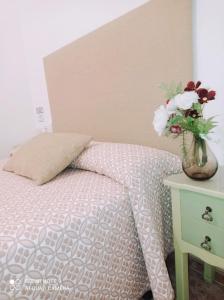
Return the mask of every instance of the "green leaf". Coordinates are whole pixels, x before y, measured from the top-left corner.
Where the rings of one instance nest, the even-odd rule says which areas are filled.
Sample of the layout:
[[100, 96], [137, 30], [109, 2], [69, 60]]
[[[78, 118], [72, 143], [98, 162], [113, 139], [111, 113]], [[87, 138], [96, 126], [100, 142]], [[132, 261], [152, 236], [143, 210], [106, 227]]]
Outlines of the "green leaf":
[[170, 118], [167, 124], [167, 131], [170, 131], [170, 127], [173, 125], [179, 125], [185, 133], [186, 132], [192, 132], [195, 136], [206, 135], [211, 132], [211, 131], [215, 126], [216, 128], [216, 122], [214, 122], [213, 118], [205, 119], [201, 117], [199, 118], [194, 118], [190, 116], [186, 117], [182, 114], [178, 115], [176, 115]]
[[200, 115], [202, 113], [203, 107], [199, 102], [198, 103], [194, 103], [193, 105], [193, 109], [196, 110]]
[[161, 88], [164, 92], [166, 99], [169, 100], [173, 98], [178, 94], [183, 93], [183, 86], [181, 82], [178, 83], [178, 84], [173, 81], [174, 82], [172, 82], [168, 85], [164, 83], [163, 82], [160, 86], [160, 90]]

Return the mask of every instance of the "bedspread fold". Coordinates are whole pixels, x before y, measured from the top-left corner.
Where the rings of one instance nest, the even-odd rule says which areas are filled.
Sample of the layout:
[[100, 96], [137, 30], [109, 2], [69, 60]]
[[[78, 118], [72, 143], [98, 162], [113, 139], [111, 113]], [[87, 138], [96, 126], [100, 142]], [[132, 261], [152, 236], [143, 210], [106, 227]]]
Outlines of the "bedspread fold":
[[181, 164], [178, 157], [168, 152], [142, 146], [110, 143], [93, 143], [86, 151], [81, 154], [77, 161], [73, 163], [74, 167], [87, 170], [101, 174], [111, 178], [128, 188], [129, 196], [137, 230], [145, 261], [151, 288], [155, 300], [172, 300], [174, 295], [165, 262], [165, 257], [172, 248], [172, 233], [171, 210], [170, 192], [168, 188], [163, 185], [163, 179], [168, 175], [181, 172]]

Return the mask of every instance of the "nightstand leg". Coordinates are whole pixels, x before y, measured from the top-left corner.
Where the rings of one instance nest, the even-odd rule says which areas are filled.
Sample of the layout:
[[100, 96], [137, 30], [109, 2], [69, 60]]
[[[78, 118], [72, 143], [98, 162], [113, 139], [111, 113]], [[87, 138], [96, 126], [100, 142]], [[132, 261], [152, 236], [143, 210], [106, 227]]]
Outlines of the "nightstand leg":
[[206, 263], [204, 263], [204, 271], [203, 276], [205, 281], [211, 284], [212, 283], [213, 283], [215, 276], [215, 268], [212, 266]]
[[179, 300], [188, 300], [189, 298], [189, 292], [188, 273], [188, 253], [185, 253], [181, 252], [181, 251], [177, 245], [175, 248], [175, 260], [176, 280], [176, 299]]

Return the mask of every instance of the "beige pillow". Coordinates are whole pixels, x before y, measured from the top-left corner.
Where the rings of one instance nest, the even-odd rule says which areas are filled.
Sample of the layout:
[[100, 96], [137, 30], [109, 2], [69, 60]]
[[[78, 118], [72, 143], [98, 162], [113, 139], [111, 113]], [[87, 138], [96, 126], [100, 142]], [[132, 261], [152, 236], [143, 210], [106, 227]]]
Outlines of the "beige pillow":
[[48, 182], [63, 170], [83, 151], [85, 147], [90, 141], [92, 137], [73, 133], [43, 133], [33, 138], [29, 141], [21, 146], [6, 163], [3, 169], [6, 171], [12, 172], [29, 178], [35, 181], [39, 185]]

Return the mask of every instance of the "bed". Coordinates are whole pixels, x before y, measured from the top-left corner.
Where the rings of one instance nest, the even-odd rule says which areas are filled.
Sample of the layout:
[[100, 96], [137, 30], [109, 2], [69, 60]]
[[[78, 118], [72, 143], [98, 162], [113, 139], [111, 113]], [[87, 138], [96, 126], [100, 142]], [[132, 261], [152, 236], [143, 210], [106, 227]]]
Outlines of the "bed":
[[177, 142], [169, 142], [164, 138], [157, 138], [151, 126], [154, 110], [162, 99], [158, 87], [159, 83], [174, 80], [189, 80], [192, 75], [191, 34], [191, 5], [189, 0], [154, 0], [130, 13], [46, 57], [44, 63], [54, 132], [76, 132], [92, 135], [97, 142], [92, 142], [72, 165], [50, 182], [41, 186], [37, 186], [27, 179], [2, 171], [3, 160], [0, 164], [0, 299], [28, 300], [33, 299], [122, 299], [135, 300], [140, 299], [147, 290], [152, 289], [154, 300], [172, 300], [174, 295], [164, 259], [172, 250], [172, 222], [169, 191], [163, 184], [163, 179], [170, 174], [181, 172], [180, 160], [175, 154], [178, 150]]
[[176, 156], [167, 152], [142, 146], [113, 143], [92, 143], [89, 147], [82, 153], [72, 167], [66, 170], [49, 183], [42, 186], [37, 186], [30, 180], [13, 174], [0, 171], [0, 199], [1, 203], [0, 218], [1, 222], [0, 227], [0, 299], [59, 299], [138, 299], [150, 288], [148, 273], [149, 271], [151, 284], [158, 299], [172, 299], [172, 289], [169, 282], [164, 259], [172, 249], [172, 229], [170, 201], [170, 194], [163, 184], [163, 178], [169, 174], [180, 172], [180, 162]]

